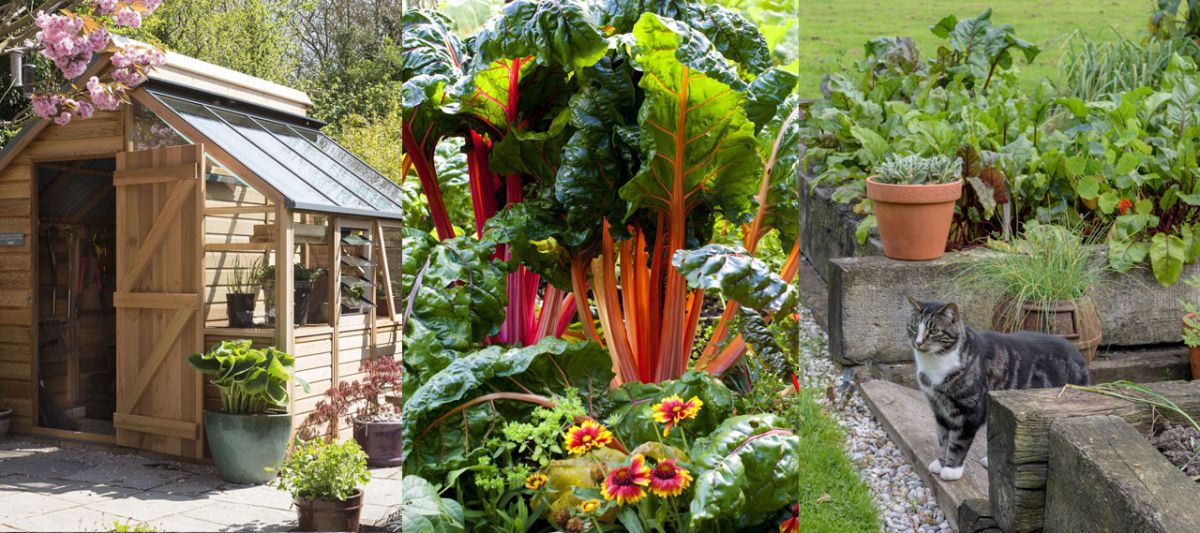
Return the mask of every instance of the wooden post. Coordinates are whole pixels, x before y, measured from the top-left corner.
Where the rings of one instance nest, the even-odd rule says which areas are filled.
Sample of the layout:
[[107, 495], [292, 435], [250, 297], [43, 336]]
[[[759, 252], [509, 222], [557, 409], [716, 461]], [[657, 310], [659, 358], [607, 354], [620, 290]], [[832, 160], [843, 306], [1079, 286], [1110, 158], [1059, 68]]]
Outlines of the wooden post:
[[[290, 354], [294, 353], [294, 255], [293, 251], [294, 235], [292, 216], [282, 203], [276, 203], [276, 210], [276, 281], [275, 285], [276, 295], [276, 331], [275, 342], [276, 348]], [[294, 412], [295, 394], [294, 382], [289, 382], [289, 393], [290, 400], [289, 413]]]

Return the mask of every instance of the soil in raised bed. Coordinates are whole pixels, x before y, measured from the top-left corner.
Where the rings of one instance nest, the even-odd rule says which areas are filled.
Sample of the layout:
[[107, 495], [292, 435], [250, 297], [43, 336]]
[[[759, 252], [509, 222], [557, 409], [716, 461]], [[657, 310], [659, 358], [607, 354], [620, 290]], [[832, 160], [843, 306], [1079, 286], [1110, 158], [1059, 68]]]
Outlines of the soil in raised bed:
[[1200, 483], [1200, 457], [1196, 457], [1200, 450], [1200, 431], [1191, 426], [1169, 423], [1157, 429], [1149, 438], [1150, 443], [1156, 447], [1170, 462], [1194, 480]]

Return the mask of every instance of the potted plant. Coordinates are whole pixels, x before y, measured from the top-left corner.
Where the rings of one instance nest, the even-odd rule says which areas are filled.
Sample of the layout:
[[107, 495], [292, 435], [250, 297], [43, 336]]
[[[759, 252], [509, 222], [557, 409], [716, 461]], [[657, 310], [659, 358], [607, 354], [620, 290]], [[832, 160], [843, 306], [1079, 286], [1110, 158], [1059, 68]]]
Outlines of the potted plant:
[[0, 438], [6, 437], [9, 432], [13, 410], [2, 402], [0, 402]]
[[[1191, 380], [1200, 379], [1200, 303], [1180, 301], [1186, 313], [1182, 320], [1182, 334], [1184, 343], [1189, 349], [1191, 374]], [[1185, 280], [1185, 284], [1200, 290], [1200, 275], [1195, 275]]]
[[[294, 321], [297, 326], [307, 325], [310, 296], [317, 280], [325, 270], [318, 267], [309, 268], [298, 263], [293, 266]], [[268, 324], [275, 324], [275, 296], [274, 292], [275, 276], [275, 265], [259, 265], [255, 270], [254, 278], [261, 286], [264, 292], [266, 301]]]
[[367, 285], [364, 281], [343, 286], [341, 300], [342, 314], [362, 314], [371, 304], [366, 298], [366, 293]]
[[400, 393], [402, 377], [402, 363], [393, 357], [382, 357], [365, 363], [361, 368], [365, 374], [364, 379], [340, 383], [326, 391], [325, 396], [315, 407], [313, 413], [306, 418], [300, 433], [304, 438], [314, 438], [320, 433], [331, 439], [336, 439], [339, 425], [342, 419], [353, 425], [353, 437], [367, 454], [369, 466], [390, 467], [402, 464], [402, 427], [399, 407], [386, 399], [387, 393]]
[[958, 158], [951, 159], [944, 156], [924, 157], [913, 155], [898, 157], [892, 155], [876, 169], [877, 174], [866, 180], [867, 197], [871, 199], [885, 255], [891, 258], [905, 260], [925, 260], [936, 259], [944, 254], [953, 216], [955, 204], [962, 194], [962, 161]]
[[1075, 344], [1090, 365], [1102, 340], [1102, 334], [1099, 314], [1089, 294], [1092, 289], [1102, 283], [1110, 268], [1107, 261], [1097, 253], [1094, 244], [1066, 227], [1026, 223], [1022, 237], [1010, 243], [993, 243], [992, 247], [1000, 252], [974, 261], [963, 268], [955, 283], [962, 292], [994, 294], [998, 297], [992, 316], [992, 328], [1001, 331], [1031, 330], [1061, 336]]
[[266, 469], [279, 463], [283, 458], [291, 431], [291, 415], [286, 412], [289, 401], [288, 382], [294, 379], [307, 391], [309, 384], [294, 375], [294, 357], [272, 347], [264, 349], [252, 349], [250, 340], [222, 341], [206, 353], [195, 353], [188, 357], [189, 364], [200, 372], [214, 376], [211, 381], [219, 390], [223, 407], [221, 411], [205, 410], [205, 426], [209, 447], [221, 477], [228, 481], [240, 483], [265, 483], [274, 476]]
[[233, 263], [226, 296], [227, 305], [228, 325], [232, 328], [248, 328], [254, 326], [253, 319], [258, 288], [254, 284], [255, 267], [245, 267], [239, 258]]
[[297, 508], [300, 531], [321, 531], [358, 532], [364, 493], [359, 486], [369, 481], [370, 477], [366, 462], [366, 455], [356, 442], [350, 441], [339, 443], [314, 439], [309, 441], [296, 440], [291, 454], [277, 469], [278, 475], [272, 483], [282, 490], [290, 492]]

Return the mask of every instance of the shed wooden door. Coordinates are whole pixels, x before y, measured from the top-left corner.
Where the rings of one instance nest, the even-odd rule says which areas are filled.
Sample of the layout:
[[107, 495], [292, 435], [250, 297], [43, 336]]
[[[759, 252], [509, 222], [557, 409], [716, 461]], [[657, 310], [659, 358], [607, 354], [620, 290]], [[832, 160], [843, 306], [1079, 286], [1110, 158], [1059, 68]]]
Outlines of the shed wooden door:
[[202, 349], [203, 337], [203, 260], [204, 153], [201, 144], [119, 153], [114, 181], [117, 191], [117, 288], [113, 303], [117, 308], [117, 411], [114, 415], [117, 444], [156, 452], [197, 458], [203, 455], [203, 376], [188, 366], [187, 356]]

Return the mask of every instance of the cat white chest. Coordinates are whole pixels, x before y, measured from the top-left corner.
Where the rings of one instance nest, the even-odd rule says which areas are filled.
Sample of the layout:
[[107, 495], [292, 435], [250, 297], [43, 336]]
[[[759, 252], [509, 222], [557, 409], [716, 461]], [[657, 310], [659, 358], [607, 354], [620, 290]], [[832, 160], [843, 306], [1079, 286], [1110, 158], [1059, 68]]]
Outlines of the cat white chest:
[[921, 390], [926, 394], [931, 394], [933, 388], [942, 383], [948, 375], [957, 370], [960, 366], [958, 349], [942, 355], [924, 353], [914, 349], [914, 356], [918, 373], [918, 383]]

